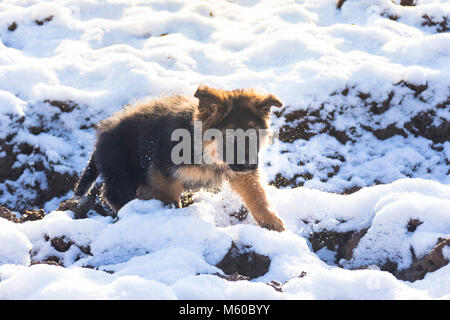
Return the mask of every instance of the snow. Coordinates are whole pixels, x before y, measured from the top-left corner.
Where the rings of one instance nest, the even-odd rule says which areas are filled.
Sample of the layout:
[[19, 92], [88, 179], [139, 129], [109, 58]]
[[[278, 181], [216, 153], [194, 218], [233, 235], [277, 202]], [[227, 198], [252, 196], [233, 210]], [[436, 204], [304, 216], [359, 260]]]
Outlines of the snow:
[[[271, 182], [279, 172], [287, 179], [310, 172], [312, 179], [296, 178], [304, 187], [279, 189], [268, 187], [269, 197], [288, 229], [281, 234], [258, 227], [250, 214], [243, 222], [229, 215], [242, 207], [241, 199], [226, 186], [218, 193], [200, 191], [194, 195], [194, 205], [181, 209], [164, 208], [159, 201], [132, 201], [119, 211], [117, 219], [91, 214], [88, 219], [75, 219], [71, 211], [57, 211], [58, 204], [73, 193], [49, 200], [44, 207], [49, 213], [43, 220], [14, 224], [0, 217], [0, 299], [450, 299], [450, 265], [445, 266], [414, 283], [406, 282], [374, 267], [387, 259], [404, 269], [412, 263], [411, 249], [419, 258], [433, 248], [438, 238], [450, 237], [450, 141], [439, 143], [409, 133], [379, 140], [372, 133], [361, 129], [361, 125], [380, 130], [393, 123], [400, 128], [421, 112], [433, 108], [435, 125], [450, 118], [448, 103], [441, 110], [434, 107], [450, 97], [450, 34], [421, 24], [424, 13], [437, 19], [450, 15], [450, 4], [443, 0], [420, 1], [416, 7], [402, 7], [388, 0], [347, 0], [341, 10], [335, 10], [335, 0], [274, 1], [264, 0], [240, 1], [97, 1], [93, 0], [27, 1], [11, 0], [0, 4], [0, 140], [12, 136], [15, 153], [22, 142], [30, 145], [40, 153], [19, 154], [13, 168], [27, 167], [17, 180], [0, 183], [0, 204], [14, 207], [19, 202], [33, 200], [37, 192], [25, 186], [49, 187], [44, 172], [35, 172], [31, 164], [41, 161], [45, 167], [60, 173], [82, 172], [95, 141], [94, 123], [139, 100], [175, 93], [191, 95], [201, 83], [228, 89], [251, 87], [278, 95], [284, 103], [284, 114], [298, 110], [317, 111], [323, 119], [335, 112], [331, 125], [338, 130], [348, 132], [355, 128], [355, 142], [343, 144], [326, 133], [288, 143], [276, 139], [263, 153], [263, 178]], [[230, 282], [213, 274], [223, 272], [215, 267], [233, 243], [271, 257], [269, 273], [250, 281]], [[335, 262], [335, 252], [324, 247], [314, 254], [307, 237], [313, 232], [328, 231], [345, 232], [367, 230], [354, 251], [353, 259]], [[392, 91], [391, 108], [382, 114], [369, 115], [363, 104], [387, 100]], [[73, 243], [66, 252], [58, 252], [48, 239], [62, 238]], [[63, 112], [48, 101], [73, 101], [77, 105], [72, 112]], [[400, 81], [428, 85], [418, 96]], [[57, 257], [63, 266], [30, 263], [51, 257]], [[272, 116], [272, 129], [277, 132], [285, 123], [283, 118]], [[422, 222], [413, 233], [406, 228], [412, 218]], [[275, 280], [284, 284], [280, 293], [265, 283]], [[336, 194], [355, 186], [363, 189], [350, 195]], [[363, 92], [371, 94], [364, 103], [357, 95]], [[450, 247], [443, 248], [443, 255], [450, 260]], [[340, 169], [333, 177], [328, 176], [334, 165]], [[317, 122], [313, 130], [319, 133], [324, 125]], [[331, 94], [348, 88], [348, 95]], [[29, 128], [44, 127], [37, 135]], [[1, 146], [0, 161], [7, 154]], [[398, 15], [396, 22], [386, 15]], [[346, 270], [368, 266], [367, 270]], [[15, 22], [16, 30], [7, 30]]]
[[0, 247], [0, 264], [4, 264], [29, 265], [30, 261], [30, 257], [29, 252], [33, 246], [29, 240], [23, 233], [18, 230], [14, 224], [4, 219], [0, 219], [0, 243], [2, 244]]
[[[0, 299], [77, 299], [81, 298], [98, 299], [302, 299], [405, 299], [440, 298], [450, 294], [448, 280], [436, 286], [436, 273], [448, 279], [448, 266], [439, 270], [414, 283], [400, 281], [390, 274], [379, 270], [346, 270], [324, 262], [312, 252], [306, 239], [310, 231], [304, 221], [312, 217], [321, 221], [315, 227], [330, 230], [369, 228], [357, 247], [352, 261], [345, 262], [351, 267], [376, 264], [386, 254], [400, 265], [410, 258], [410, 245], [414, 248], [417, 256], [421, 256], [433, 247], [437, 238], [450, 236], [450, 187], [434, 182], [417, 179], [404, 179], [391, 184], [370, 187], [346, 196], [302, 188], [288, 190], [269, 188], [276, 208], [286, 224], [287, 232], [279, 233], [258, 227], [250, 217], [241, 224], [221, 219], [221, 227], [215, 224], [218, 215], [229, 217], [226, 206], [220, 206], [220, 202], [234, 201], [228, 188], [212, 197], [217, 210], [205, 210], [206, 196], [185, 209], [166, 209], [156, 200], [133, 200], [120, 210], [118, 222], [108, 217], [94, 216], [88, 219], [74, 220], [70, 211], [54, 211], [41, 220], [15, 225], [2, 219], [2, 235], [11, 244], [11, 248], [2, 245], [1, 257], [9, 257], [0, 267]], [[230, 282], [213, 275], [222, 271], [215, 266], [229, 249], [232, 241], [240, 247], [245, 247], [271, 258], [270, 272], [251, 281]], [[47, 265], [34, 265], [28, 268], [31, 247], [33, 259], [40, 260], [52, 256], [58, 256], [66, 268]], [[65, 252], [58, 252], [43, 235], [52, 238], [64, 236], [74, 244]], [[407, 220], [415, 218], [424, 221], [413, 234], [406, 230]], [[273, 280], [284, 283], [283, 292], [278, 292], [265, 284]], [[84, 246], [90, 246], [90, 256], [79, 249]], [[303, 270], [307, 276], [298, 278]], [[292, 200], [302, 205], [292, 206]]]

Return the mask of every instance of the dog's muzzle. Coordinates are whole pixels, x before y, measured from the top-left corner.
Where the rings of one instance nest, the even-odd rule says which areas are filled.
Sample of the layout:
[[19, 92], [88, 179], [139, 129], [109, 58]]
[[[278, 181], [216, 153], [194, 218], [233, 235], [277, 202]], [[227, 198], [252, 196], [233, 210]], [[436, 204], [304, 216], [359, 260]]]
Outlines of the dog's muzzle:
[[257, 169], [258, 165], [256, 164], [229, 164], [229, 168], [233, 171], [238, 172], [244, 172], [253, 171]]

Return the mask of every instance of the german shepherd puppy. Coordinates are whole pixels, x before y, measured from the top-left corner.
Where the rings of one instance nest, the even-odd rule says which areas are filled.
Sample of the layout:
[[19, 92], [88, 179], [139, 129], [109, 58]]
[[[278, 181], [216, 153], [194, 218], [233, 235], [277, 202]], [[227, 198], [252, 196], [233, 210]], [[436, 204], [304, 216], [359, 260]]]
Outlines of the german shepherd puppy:
[[[199, 121], [202, 134], [211, 128], [216, 129], [225, 134], [226, 129], [264, 129], [269, 129], [270, 106], [281, 107], [282, 103], [275, 95], [258, 93], [252, 89], [241, 89], [229, 91], [200, 86], [192, 97], [174, 96], [157, 99], [141, 104], [136, 107], [128, 107], [100, 123], [97, 129], [97, 140], [94, 152], [75, 189], [75, 196], [82, 197], [100, 174], [103, 178], [103, 197], [116, 213], [124, 205], [135, 198], [144, 199], [158, 199], [165, 203], [173, 203], [180, 207], [180, 198], [183, 191], [192, 188], [219, 185], [224, 181], [228, 181], [232, 189], [240, 195], [246, 206], [260, 226], [277, 231], [284, 231], [284, 225], [269, 203], [264, 186], [260, 183], [258, 164], [246, 162], [240, 164], [233, 161], [215, 160], [211, 163], [185, 163], [175, 164], [172, 158], [172, 152], [178, 141], [173, 141], [172, 134], [176, 129], [185, 129], [194, 136], [194, 122]], [[213, 156], [220, 151], [212, 138], [210, 141], [202, 141], [202, 152]], [[257, 152], [265, 139], [259, 139]], [[229, 152], [222, 146], [221, 152]], [[246, 144], [245, 156], [249, 151]]]

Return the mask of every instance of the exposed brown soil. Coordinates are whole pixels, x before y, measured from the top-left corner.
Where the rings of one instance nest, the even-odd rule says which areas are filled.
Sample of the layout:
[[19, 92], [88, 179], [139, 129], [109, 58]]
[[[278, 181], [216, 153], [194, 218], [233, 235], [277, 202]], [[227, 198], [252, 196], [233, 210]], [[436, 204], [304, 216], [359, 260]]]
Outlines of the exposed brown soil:
[[0, 207], [0, 218], [2, 218], [15, 223], [20, 223], [20, 219], [15, 216], [8, 208], [1, 206]]
[[[407, 268], [398, 271], [398, 264], [388, 259], [379, 265], [380, 269], [391, 273], [398, 279], [412, 282], [423, 279], [427, 273], [432, 272], [448, 264], [449, 260], [444, 257], [441, 250], [446, 246], [450, 246], [450, 238], [445, 239], [439, 238], [435, 247], [427, 254], [418, 259], [416, 256], [413, 248], [411, 248], [411, 252], [413, 260], [412, 264]], [[350, 260], [353, 256], [353, 251], [357, 246], [361, 238], [366, 234], [368, 229], [364, 229], [360, 231], [352, 231], [340, 233], [335, 231], [331, 231], [325, 230], [311, 234], [308, 239], [312, 246], [313, 251], [315, 252], [325, 247], [329, 250], [336, 252], [336, 256], [335, 263], [339, 265], [340, 259]], [[411, 219], [406, 226], [409, 232], [415, 232], [418, 226], [424, 223], [418, 219]], [[364, 269], [367, 267], [361, 267], [360, 269]]]
[[450, 238], [445, 239], [439, 238], [436, 246], [427, 254], [419, 259], [415, 259], [410, 267], [396, 272], [394, 274], [398, 279], [412, 282], [423, 279], [427, 273], [436, 271], [438, 269], [448, 264], [449, 260], [444, 257], [442, 253], [442, 249], [447, 246], [450, 246]]
[[44, 218], [45, 217], [45, 213], [43, 209], [35, 209], [31, 210], [25, 210], [21, 217], [21, 222], [32, 221], [40, 220]]
[[31, 261], [30, 265], [43, 264], [51, 265], [55, 266], [59, 266], [63, 267], [64, 266], [58, 257], [54, 256], [50, 256], [43, 260], [35, 260]]
[[68, 112], [72, 112], [76, 107], [77, 109], [78, 105], [76, 102], [69, 100], [63, 101], [55, 100], [51, 100], [47, 99], [43, 101], [53, 106], [58, 108], [61, 111], [66, 113]]
[[447, 16], [442, 16], [441, 19], [436, 21], [436, 18], [428, 16], [429, 15], [425, 14], [422, 17], [423, 21], [421, 25], [424, 26], [437, 27], [436, 30], [439, 33], [446, 32], [450, 31], [450, 18]]
[[366, 233], [368, 229], [364, 229], [360, 231], [350, 231], [341, 233], [334, 231], [324, 230], [320, 232], [312, 233], [308, 238], [312, 246], [313, 251], [315, 252], [325, 247], [329, 250], [336, 251], [336, 256], [335, 263], [338, 263], [341, 259], [350, 260], [353, 256], [353, 249], [358, 245], [359, 241]]
[[215, 273], [213, 274], [219, 277], [228, 281], [237, 281], [250, 280], [250, 278], [246, 276], [241, 275], [236, 272], [229, 275], [223, 275], [219, 273]]
[[8, 27], [8, 31], [12, 32], [16, 30], [18, 26], [16, 22], [12, 22]]
[[45, 217], [45, 213], [43, 209], [41, 209], [25, 210], [20, 218], [17, 218], [8, 208], [1, 206], [0, 207], [0, 217], [15, 223], [21, 223], [29, 221], [34, 221], [43, 219]]
[[68, 250], [71, 246], [73, 243], [73, 242], [65, 238], [65, 236], [61, 236], [63, 237], [56, 237], [51, 239], [50, 241], [52, 246], [59, 252], [64, 252]]
[[261, 276], [268, 272], [270, 265], [271, 261], [268, 256], [262, 255], [252, 251], [243, 250], [238, 248], [234, 242], [227, 253], [224, 257], [216, 266], [220, 269], [227, 275], [231, 275], [235, 274], [246, 277], [249, 279], [253, 279]]
[[37, 19], [33, 21], [38, 25], [41, 26], [45, 23], [47, 23], [53, 20], [53, 15], [51, 15], [41, 20]]
[[435, 127], [432, 123], [436, 117], [436, 113], [434, 110], [430, 110], [426, 112], [421, 112], [411, 119], [411, 121], [405, 124], [405, 128], [416, 136], [421, 136], [431, 140], [434, 143], [442, 143], [446, 141], [450, 141], [450, 121], [443, 118], [439, 118], [441, 124]]
[[[309, 140], [316, 135], [325, 134], [333, 137], [343, 145], [355, 143], [364, 132], [371, 132], [375, 138], [382, 141], [397, 136], [406, 138], [410, 136], [421, 137], [431, 140], [433, 149], [439, 152], [439, 144], [450, 140], [450, 122], [442, 116], [438, 116], [436, 110], [450, 108], [450, 97], [434, 106], [430, 106], [428, 110], [420, 112], [414, 115], [403, 125], [396, 123], [392, 123], [380, 128], [378, 117], [397, 105], [393, 105], [393, 101], [403, 101], [403, 96], [394, 100], [396, 95], [395, 91], [390, 91], [386, 99], [382, 101], [375, 101], [370, 92], [359, 91], [354, 87], [348, 87], [330, 94], [330, 101], [334, 100], [333, 96], [339, 95], [346, 97], [352, 94], [360, 100], [361, 110], [368, 115], [368, 119], [363, 123], [355, 122], [354, 126], [344, 131], [335, 129], [333, 122], [339, 117], [355, 107], [341, 102], [330, 109], [326, 109], [324, 104], [317, 106], [308, 106], [302, 109], [288, 112], [288, 108], [275, 112], [275, 116], [284, 120], [284, 124], [280, 127], [279, 134], [280, 142], [292, 143], [297, 140]], [[315, 178], [311, 172], [298, 173], [291, 177], [285, 177], [278, 173], [270, 184], [279, 188], [303, 186], [304, 182]], [[403, 80], [393, 85], [397, 87], [404, 87], [410, 90], [413, 98], [425, 104], [428, 98], [423, 93], [429, 89], [428, 83], [414, 83]], [[320, 177], [320, 181], [326, 182], [340, 171], [340, 165], [326, 166], [319, 169], [325, 174]], [[359, 187], [351, 187], [338, 193], [346, 194], [358, 191]], [[305, 163], [298, 163], [298, 167], [305, 167]], [[345, 159], [333, 158], [345, 163]], [[373, 185], [381, 182], [373, 181]]]

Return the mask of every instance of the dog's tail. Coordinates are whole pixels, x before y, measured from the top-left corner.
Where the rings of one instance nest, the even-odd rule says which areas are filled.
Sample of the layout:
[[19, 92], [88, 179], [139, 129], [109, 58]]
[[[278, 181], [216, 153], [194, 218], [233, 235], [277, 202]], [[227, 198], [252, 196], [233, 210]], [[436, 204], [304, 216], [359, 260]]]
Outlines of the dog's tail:
[[98, 169], [95, 162], [95, 150], [91, 157], [87, 166], [84, 171], [75, 188], [75, 196], [80, 197], [84, 195], [89, 189], [98, 176], [99, 174]]

